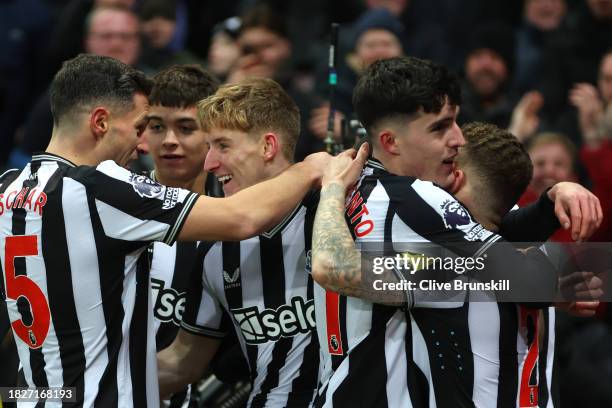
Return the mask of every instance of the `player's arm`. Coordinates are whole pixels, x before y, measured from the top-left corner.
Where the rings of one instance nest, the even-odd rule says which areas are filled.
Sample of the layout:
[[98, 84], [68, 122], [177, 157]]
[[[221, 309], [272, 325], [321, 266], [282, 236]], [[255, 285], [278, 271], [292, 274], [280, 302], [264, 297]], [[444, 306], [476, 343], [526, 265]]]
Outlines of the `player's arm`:
[[539, 200], [530, 205], [511, 212], [502, 220], [500, 234], [506, 239], [513, 242], [544, 242], [561, 226], [565, 229], [571, 228], [573, 239], [583, 241], [589, 238], [596, 230], [602, 222], [603, 214], [598, 198], [585, 188], [577, 183], [567, 182], [561, 182], [556, 184], [542, 195]]
[[274, 178], [245, 189], [227, 198], [215, 198], [204, 196], [200, 196], [191, 211], [179, 235], [179, 240], [243, 240], [258, 234], [278, 224], [286, 214], [293, 210], [310, 189], [318, 184], [322, 173], [331, 157], [325, 153], [317, 153], [306, 158], [305, 161], [294, 165], [278, 176]]
[[[330, 182], [323, 186], [321, 193], [313, 228], [312, 267], [312, 277], [324, 289], [333, 291], [345, 296], [351, 296], [367, 300], [376, 303], [383, 303], [389, 305], [402, 305], [408, 301], [404, 292], [400, 291], [391, 291], [383, 300], [380, 293], [362, 282], [362, 261], [361, 254], [356, 247], [344, 218], [344, 203], [346, 192], [346, 188], [338, 182]], [[399, 282], [399, 277], [391, 271], [387, 270], [377, 278], [384, 282]], [[367, 263], [366, 259], [362, 260]]]
[[171, 345], [157, 354], [160, 395], [163, 398], [167, 398], [174, 393], [181, 391], [187, 385], [195, 382], [199, 380], [215, 354], [220, 344], [221, 340], [217, 338], [203, 336], [190, 333], [184, 329], [180, 329], [177, 336]]
[[[381, 301], [380, 296], [374, 291], [362, 284], [361, 273], [362, 262], [360, 253], [357, 249], [344, 218], [344, 205], [347, 189], [353, 185], [367, 158], [367, 145], [364, 144], [353, 161], [351, 152], [347, 151], [336, 157], [331, 161], [323, 177], [320, 198], [313, 227], [312, 262], [312, 275], [314, 280], [325, 289], [340, 293], [341, 295], [357, 297], [373, 301]], [[385, 304], [403, 304], [406, 300], [403, 294], [398, 291], [395, 299], [385, 299]], [[391, 273], [384, 277], [385, 281], [399, 281], [395, 275]]]

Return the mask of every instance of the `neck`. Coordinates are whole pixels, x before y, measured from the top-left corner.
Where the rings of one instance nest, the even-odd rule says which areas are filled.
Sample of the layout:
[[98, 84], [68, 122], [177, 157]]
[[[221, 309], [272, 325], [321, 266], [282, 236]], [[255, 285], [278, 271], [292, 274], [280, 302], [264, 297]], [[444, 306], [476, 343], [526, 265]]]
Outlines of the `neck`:
[[201, 194], [205, 194], [205, 185], [208, 173], [203, 171], [192, 179], [188, 181], [174, 180], [165, 177], [157, 172], [155, 172], [155, 179], [161, 184], [171, 187], [177, 187], [189, 190], [196, 193]]
[[88, 137], [79, 135], [62, 129], [54, 128], [50, 142], [45, 151], [67, 159], [76, 165], [86, 165], [95, 166], [105, 159], [98, 157], [95, 145], [87, 146]]
[[372, 157], [376, 159], [382, 163], [386, 170], [390, 173], [401, 176], [411, 176], [407, 174], [402, 174], [403, 171], [401, 165], [401, 161], [399, 160], [399, 156], [394, 156], [387, 154], [385, 154], [379, 150], [374, 146]]
[[[477, 200], [473, 201], [466, 198], [462, 198], [460, 194], [456, 194], [456, 198], [464, 204], [469, 210], [474, 219], [485, 228], [490, 231], [496, 232], [499, 231], [502, 217], [494, 211], [486, 207], [486, 201], [484, 200]], [[484, 205], [478, 204], [483, 203]]]

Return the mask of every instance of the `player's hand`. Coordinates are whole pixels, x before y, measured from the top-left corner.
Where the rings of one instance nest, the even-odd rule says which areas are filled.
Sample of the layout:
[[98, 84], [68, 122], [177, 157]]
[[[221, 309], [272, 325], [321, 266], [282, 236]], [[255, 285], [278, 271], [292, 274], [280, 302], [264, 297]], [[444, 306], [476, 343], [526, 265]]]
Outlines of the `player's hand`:
[[554, 203], [555, 207], [554, 211], [562, 227], [567, 230], [571, 228], [572, 240], [581, 242], [587, 239], [595, 232], [602, 222], [603, 214], [599, 200], [595, 195], [579, 184], [570, 182], [561, 182], [556, 184], [548, 191], [547, 195]]
[[590, 317], [594, 316], [598, 307], [600, 303], [599, 301], [589, 301], [591, 302], [583, 301], [577, 301], [575, 302], [560, 302], [555, 304], [556, 307], [565, 310], [570, 314], [577, 317]]
[[563, 298], [569, 300], [555, 303], [555, 306], [565, 310], [572, 315], [579, 317], [590, 317], [594, 315], [599, 304], [599, 299], [603, 294], [603, 281], [595, 273], [586, 271], [579, 271], [559, 278], [559, 285]]
[[322, 186], [324, 187], [332, 183], [336, 183], [342, 185], [346, 191], [351, 188], [356, 182], [367, 160], [369, 148], [368, 143], [363, 143], [357, 153], [354, 149], [346, 150], [339, 155], [333, 158], [327, 167], [323, 175]]
[[307, 156], [302, 163], [303, 165], [307, 166], [309, 175], [313, 176], [313, 186], [319, 188], [321, 185], [321, 181], [323, 177], [324, 172], [328, 165], [332, 160], [333, 156], [325, 152], [317, 152], [319, 153], [314, 153]]

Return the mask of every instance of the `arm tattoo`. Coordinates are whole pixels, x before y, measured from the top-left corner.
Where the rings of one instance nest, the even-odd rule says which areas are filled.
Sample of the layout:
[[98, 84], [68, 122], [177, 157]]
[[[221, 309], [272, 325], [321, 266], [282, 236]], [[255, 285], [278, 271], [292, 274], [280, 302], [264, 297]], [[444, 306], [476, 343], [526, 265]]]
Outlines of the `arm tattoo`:
[[[313, 270], [318, 268], [318, 283], [326, 289], [340, 293], [341, 295], [357, 297], [377, 303], [390, 304], [396, 305], [405, 303], [405, 295], [400, 291], [393, 293], [375, 291], [371, 284], [362, 279], [362, 265], [361, 253], [356, 248], [348, 226], [345, 221], [344, 214], [345, 192], [343, 187], [338, 184], [331, 184], [322, 189], [313, 229]], [[392, 273], [385, 273], [376, 277], [387, 282], [398, 282], [397, 276]]]

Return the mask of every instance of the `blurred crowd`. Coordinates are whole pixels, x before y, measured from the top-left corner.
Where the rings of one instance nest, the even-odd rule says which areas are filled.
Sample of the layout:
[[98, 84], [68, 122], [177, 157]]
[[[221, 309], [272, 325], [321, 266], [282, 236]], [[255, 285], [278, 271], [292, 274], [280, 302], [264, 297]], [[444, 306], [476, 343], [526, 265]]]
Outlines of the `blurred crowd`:
[[[335, 97], [336, 123], [353, 117], [351, 95], [360, 73], [375, 60], [404, 54], [433, 60], [449, 66], [462, 79], [463, 91], [459, 122], [484, 121], [509, 129], [526, 145], [534, 165], [533, 181], [519, 204], [530, 203], [555, 182], [576, 180], [591, 189], [601, 199], [605, 221], [593, 240], [612, 241], [612, 155], [612, 0], [325, 0], [267, 0], [0, 0], [0, 169], [25, 165], [33, 152], [44, 150], [49, 140], [53, 123], [49, 103], [48, 85], [63, 61], [83, 52], [114, 57], [151, 75], [172, 64], [199, 64], [227, 83], [251, 76], [271, 77], [281, 84], [295, 100], [301, 111], [302, 132], [296, 151], [297, 160], [314, 151], [322, 150], [329, 114], [327, 71], [330, 22], [340, 22], [338, 81]], [[601, 401], [612, 401], [612, 393], [605, 380], [612, 378], [612, 309], [606, 314], [605, 303], [596, 320], [560, 321], [560, 364], [568, 368], [562, 379], [564, 398], [568, 405], [596, 406]], [[564, 243], [572, 240], [562, 229], [553, 238]]]

